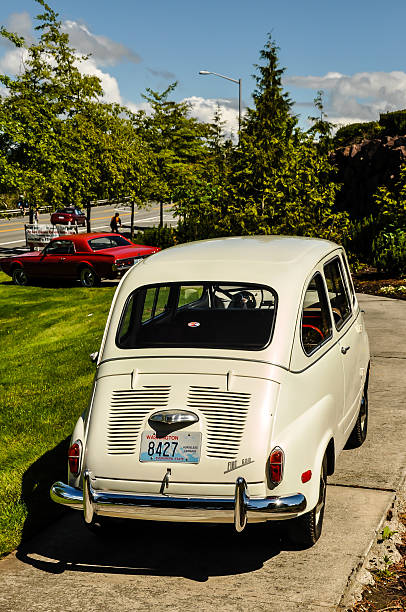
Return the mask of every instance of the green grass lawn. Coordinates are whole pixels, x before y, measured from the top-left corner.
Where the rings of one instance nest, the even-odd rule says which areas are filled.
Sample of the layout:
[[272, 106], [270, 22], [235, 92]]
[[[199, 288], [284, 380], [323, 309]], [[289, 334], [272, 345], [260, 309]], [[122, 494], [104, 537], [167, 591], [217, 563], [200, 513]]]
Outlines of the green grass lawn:
[[21, 287], [12, 285], [8, 276], [0, 272], [0, 522], [0, 556], [16, 548], [22, 539], [29, 537], [64, 509], [49, 501], [49, 487], [55, 479], [66, 479], [68, 440], [77, 418], [87, 405], [95, 369], [88, 355], [99, 348], [106, 319], [115, 288], [109, 286], [87, 289], [76, 286], [35, 286]]

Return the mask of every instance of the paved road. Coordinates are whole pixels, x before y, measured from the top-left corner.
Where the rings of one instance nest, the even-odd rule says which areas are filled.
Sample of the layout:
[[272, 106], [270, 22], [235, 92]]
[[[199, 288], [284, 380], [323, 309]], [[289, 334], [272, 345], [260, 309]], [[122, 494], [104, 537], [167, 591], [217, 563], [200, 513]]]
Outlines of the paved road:
[[362, 562], [403, 477], [406, 455], [404, 442], [406, 431], [404, 415], [406, 391], [404, 368], [406, 356], [406, 302], [360, 295], [371, 340], [372, 360], [369, 437], [361, 449], [343, 452], [334, 475], [329, 481], [323, 537], [313, 548], [305, 551], [291, 550], [281, 545], [277, 529], [269, 524], [251, 525], [239, 536], [229, 526], [207, 526], [146, 523], [122, 525], [101, 540], [82, 527], [80, 513], [70, 513], [0, 563], [0, 612], [64, 612], [68, 609], [115, 611], [125, 612], [157, 610], [186, 611], [198, 609], [232, 612], [248, 609], [275, 612], [337, 610], [343, 594], [348, 595], [348, 583]]
[[[28, 215], [24, 217], [16, 217], [9, 219], [0, 219], [0, 251], [25, 245], [24, 223], [28, 223]], [[111, 217], [115, 211], [120, 212], [120, 216], [123, 224], [123, 230], [130, 228], [131, 212], [128, 207], [121, 206], [117, 207], [107, 206], [100, 206], [92, 209], [91, 220], [91, 225], [92, 231], [110, 231], [109, 225]], [[159, 223], [159, 207], [156, 203], [147, 208], [136, 209], [135, 220], [135, 226], [139, 228], [150, 227]], [[174, 220], [168, 209], [169, 207], [165, 205], [164, 212], [164, 223], [173, 224]], [[49, 224], [50, 220], [50, 213], [42, 213], [39, 217], [39, 224]]]

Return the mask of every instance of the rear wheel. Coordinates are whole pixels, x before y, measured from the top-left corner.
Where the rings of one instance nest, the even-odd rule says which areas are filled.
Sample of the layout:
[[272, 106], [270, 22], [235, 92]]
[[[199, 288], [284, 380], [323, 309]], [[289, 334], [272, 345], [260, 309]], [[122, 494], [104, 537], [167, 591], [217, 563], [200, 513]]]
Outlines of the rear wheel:
[[288, 536], [291, 542], [301, 548], [307, 548], [315, 544], [320, 537], [322, 530], [325, 506], [327, 479], [327, 458], [325, 454], [321, 467], [319, 487], [319, 494], [317, 504], [311, 511], [304, 514], [297, 518], [287, 522]]
[[368, 420], [368, 404], [367, 383], [364, 388], [357, 420], [351, 433], [346, 444], [346, 449], [352, 449], [360, 447], [364, 442], [367, 436]]
[[13, 270], [12, 274], [12, 278], [13, 282], [17, 285], [24, 286], [28, 284], [28, 279], [27, 275], [25, 271], [22, 267], [18, 267]]
[[83, 287], [90, 288], [99, 285], [100, 279], [94, 270], [88, 266], [84, 266], [80, 271], [79, 278], [80, 282]]

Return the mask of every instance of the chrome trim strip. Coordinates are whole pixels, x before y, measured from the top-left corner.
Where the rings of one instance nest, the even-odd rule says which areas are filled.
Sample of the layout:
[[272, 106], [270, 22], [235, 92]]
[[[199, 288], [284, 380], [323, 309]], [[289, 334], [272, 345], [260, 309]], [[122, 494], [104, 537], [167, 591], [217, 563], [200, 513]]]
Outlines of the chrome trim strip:
[[299, 493], [283, 497], [273, 496], [262, 498], [248, 498], [246, 480], [239, 476], [236, 482], [235, 497], [218, 498], [179, 497], [164, 495], [141, 495], [117, 492], [96, 491], [92, 487], [89, 473], [85, 471], [83, 479], [84, 495], [80, 489], [72, 487], [61, 482], [57, 482], [52, 485], [50, 493], [52, 501], [80, 510], [84, 510], [86, 522], [91, 522], [95, 514], [114, 517], [121, 517], [157, 520], [168, 520], [206, 522], [227, 522], [234, 523], [237, 531], [242, 531], [251, 515], [257, 521], [264, 521], [279, 517], [286, 518], [292, 518], [306, 509], [307, 503], [305, 497]]
[[279, 364], [268, 361], [256, 359], [227, 356], [218, 356], [196, 355], [185, 354], [183, 355], [169, 355], [165, 356], [159, 355], [145, 355], [114, 357], [102, 360], [98, 365], [98, 367], [106, 363], [114, 361], [133, 359], [174, 359], [198, 359], [213, 360], [234, 361], [238, 361], [254, 363], [258, 363], [266, 365], [275, 366], [289, 372], [289, 368]]

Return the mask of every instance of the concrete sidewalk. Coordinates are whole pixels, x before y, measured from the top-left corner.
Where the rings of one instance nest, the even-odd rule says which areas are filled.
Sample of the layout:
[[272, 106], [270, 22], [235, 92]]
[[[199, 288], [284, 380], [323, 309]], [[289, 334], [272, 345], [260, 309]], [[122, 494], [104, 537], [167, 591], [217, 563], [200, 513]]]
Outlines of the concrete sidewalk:
[[344, 594], [347, 601], [357, 569], [361, 566], [401, 482], [404, 474], [406, 425], [404, 417], [406, 340], [406, 302], [370, 296], [359, 296], [366, 320], [371, 343], [372, 367], [370, 386], [370, 409], [369, 436], [362, 448], [343, 452], [328, 488], [325, 521], [321, 540], [312, 549], [300, 551], [283, 548], [278, 537], [278, 527], [270, 524], [251, 525], [241, 534], [235, 534], [231, 527], [165, 524], [121, 524], [103, 539], [99, 539], [82, 527], [80, 513], [71, 513], [0, 563], [0, 611], [61, 612], [77, 608], [84, 612], [95, 610], [129, 612], [136, 610], [189, 610], [244, 611], [248, 609], [276, 612], [337, 610]]

